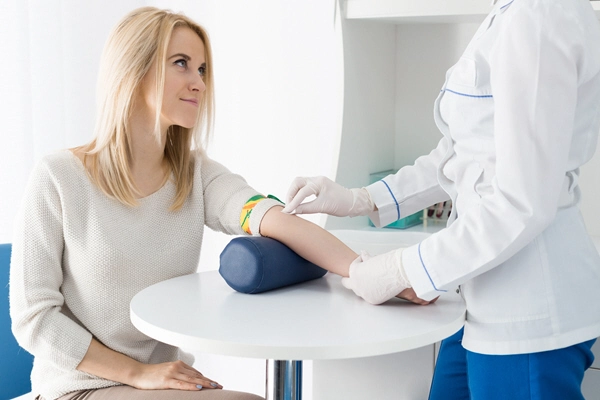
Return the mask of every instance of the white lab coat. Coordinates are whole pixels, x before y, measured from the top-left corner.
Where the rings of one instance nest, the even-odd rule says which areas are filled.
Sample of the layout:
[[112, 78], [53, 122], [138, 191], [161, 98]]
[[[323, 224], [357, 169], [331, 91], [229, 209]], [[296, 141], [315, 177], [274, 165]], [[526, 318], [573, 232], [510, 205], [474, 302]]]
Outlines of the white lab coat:
[[463, 344], [470, 351], [487, 354], [521, 354], [561, 348], [600, 336], [600, 257], [588, 235], [578, 207], [580, 191], [578, 185], [579, 167], [591, 159], [595, 151], [600, 127], [600, 24], [587, 0], [500, 0], [482, 24], [460, 59], [447, 73], [446, 81], [435, 104], [434, 117], [443, 138], [431, 153], [367, 188], [378, 208], [370, 217], [378, 227], [440, 201], [452, 199], [453, 207], [447, 228], [402, 252], [403, 265], [417, 296], [429, 300], [460, 285], [468, 309]]

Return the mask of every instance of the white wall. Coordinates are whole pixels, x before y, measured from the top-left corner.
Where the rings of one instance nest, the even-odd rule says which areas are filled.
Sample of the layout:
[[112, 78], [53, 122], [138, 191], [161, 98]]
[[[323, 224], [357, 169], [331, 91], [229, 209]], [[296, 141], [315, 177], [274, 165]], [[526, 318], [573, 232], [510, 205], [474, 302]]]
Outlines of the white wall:
[[[318, 0], [285, 2], [277, 0], [248, 1], [211, 1], [212, 18], [206, 22], [214, 45], [217, 100], [217, 113], [214, 140], [209, 150], [210, 155], [247, 179], [250, 184], [263, 193], [275, 195], [284, 201], [289, 184], [298, 175], [333, 175], [336, 166], [342, 107], [342, 78], [339, 39], [335, 34], [333, 1]], [[216, 242], [218, 246], [204, 246], [200, 264], [202, 270], [217, 269], [219, 252], [230, 238], [206, 230], [206, 239]], [[319, 223], [320, 216], [313, 216], [306, 218]]]
[[91, 139], [94, 118], [96, 78], [101, 50], [109, 31], [120, 17], [143, 2], [138, 0], [114, 1], [108, 5], [104, 2], [83, 2], [75, 0], [63, 0], [50, 2], [15, 0], [2, 0], [0, 5], [0, 118], [2, 122], [0, 154], [0, 243], [11, 242], [13, 219], [19, 204], [28, 176], [35, 162], [48, 153], [58, 149], [83, 144]]
[[[342, 135], [339, 151], [339, 158], [335, 175], [328, 176], [345, 187], [360, 187], [368, 184], [369, 173], [394, 168], [394, 151], [395, 75], [395, 27], [367, 21], [342, 20], [341, 33], [343, 39], [344, 53], [344, 87]], [[367, 225], [367, 217], [346, 218], [328, 217], [325, 225], [327, 229], [353, 228]]]
[[433, 114], [433, 106], [444, 82], [446, 71], [458, 60], [470, 39], [477, 29], [478, 24], [405, 24], [396, 26], [396, 40], [395, 59], [396, 63], [395, 78], [396, 85], [395, 104], [395, 153], [394, 168], [398, 169], [405, 165], [412, 164], [419, 156], [427, 154], [436, 147], [442, 136], [434, 121]]

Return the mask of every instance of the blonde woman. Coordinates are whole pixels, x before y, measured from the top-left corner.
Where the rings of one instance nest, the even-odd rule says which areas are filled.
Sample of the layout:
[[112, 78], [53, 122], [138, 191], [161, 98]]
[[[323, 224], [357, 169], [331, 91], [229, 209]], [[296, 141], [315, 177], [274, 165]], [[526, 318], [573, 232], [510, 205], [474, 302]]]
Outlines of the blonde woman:
[[99, 76], [97, 125], [93, 142], [45, 157], [32, 174], [17, 222], [13, 246], [10, 292], [13, 331], [20, 344], [35, 356], [31, 385], [38, 399], [207, 399], [252, 400], [259, 396], [222, 390], [222, 386], [193, 367], [193, 358], [178, 349], [151, 339], [135, 329], [129, 319], [129, 301], [138, 291], [157, 282], [196, 271], [205, 226], [230, 234], [248, 234], [268, 236], [278, 239], [309, 260], [339, 275], [347, 276], [349, 264], [358, 256], [327, 232], [300, 218], [281, 213], [281, 203], [269, 198], [256, 202], [249, 219], [241, 226], [239, 217], [246, 202], [258, 195], [245, 181], [205, 155], [203, 148], [211, 130], [213, 110], [213, 86], [210, 42], [204, 29], [185, 16], [153, 8], [140, 8], [127, 15], [115, 28], [106, 44]]

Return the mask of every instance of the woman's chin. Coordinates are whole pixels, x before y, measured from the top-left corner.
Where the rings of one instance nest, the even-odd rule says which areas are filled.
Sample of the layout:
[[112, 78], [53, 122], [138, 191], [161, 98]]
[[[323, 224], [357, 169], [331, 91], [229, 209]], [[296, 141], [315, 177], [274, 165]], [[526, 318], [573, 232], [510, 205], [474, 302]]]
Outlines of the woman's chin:
[[173, 125], [178, 126], [182, 128], [189, 129], [193, 129], [195, 126], [195, 121], [192, 123], [181, 123], [175, 124]]

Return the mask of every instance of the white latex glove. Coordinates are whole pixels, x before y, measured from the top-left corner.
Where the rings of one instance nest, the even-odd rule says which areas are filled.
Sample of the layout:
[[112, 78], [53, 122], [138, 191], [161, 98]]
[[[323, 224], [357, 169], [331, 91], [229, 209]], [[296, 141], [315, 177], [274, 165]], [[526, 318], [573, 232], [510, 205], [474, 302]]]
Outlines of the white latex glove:
[[403, 247], [377, 256], [371, 257], [367, 252], [363, 251], [360, 256], [350, 265], [349, 274], [349, 278], [342, 278], [342, 284], [347, 288], [353, 290], [355, 294], [372, 304], [381, 304], [396, 296], [404, 290], [411, 287], [403, 267], [401, 258]]
[[[374, 204], [367, 190], [363, 188], [357, 189], [347, 189], [323, 176], [317, 177], [299, 177], [295, 178], [290, 187], [286, 196], [286, 205], [281, 212], [288, 213], [301, 214], [324, 213], [340, 217], [366, 215], [374, 210]], [[315, 195], [317, 199], [301, 204], [303, 201], [312, 195]]]

